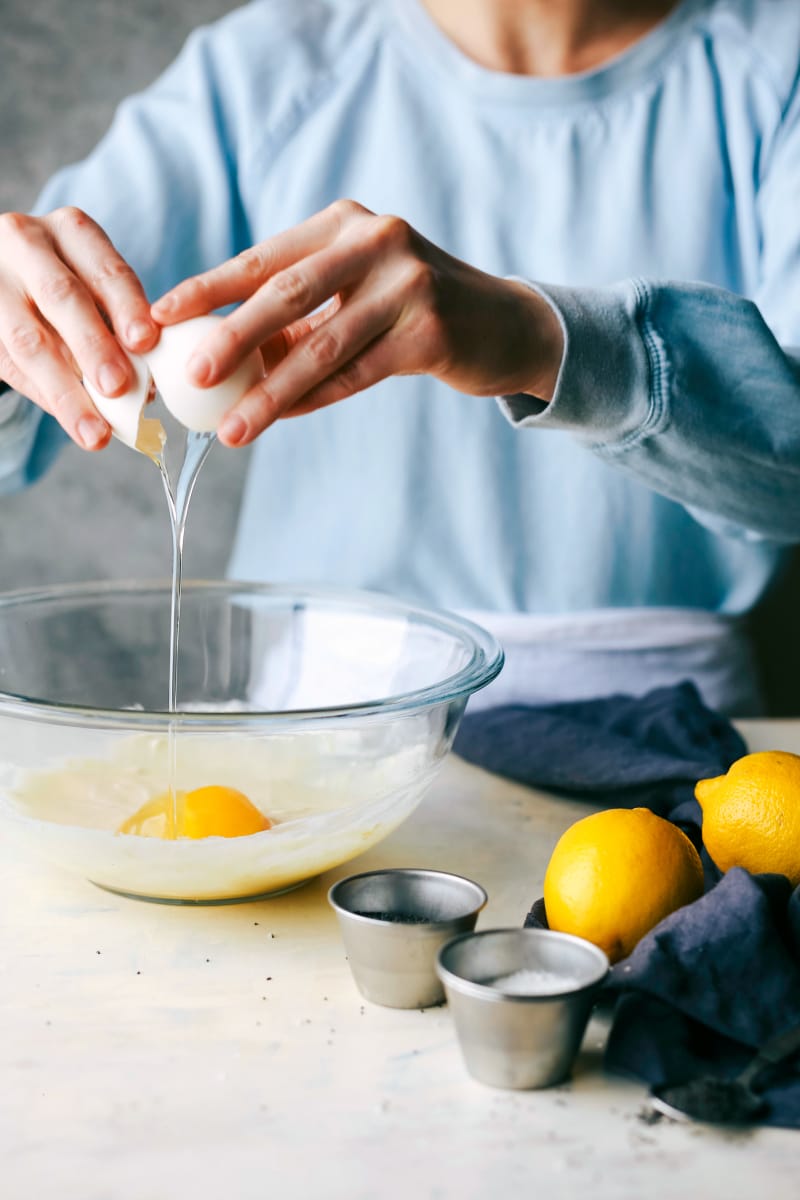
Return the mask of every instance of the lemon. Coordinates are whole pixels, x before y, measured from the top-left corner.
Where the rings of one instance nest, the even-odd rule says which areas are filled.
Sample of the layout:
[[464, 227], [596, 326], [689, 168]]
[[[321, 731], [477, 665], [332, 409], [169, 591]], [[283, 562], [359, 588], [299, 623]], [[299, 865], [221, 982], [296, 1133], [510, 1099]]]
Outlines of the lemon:
[[743, 867], [752, 873], [772, 872], [785, 875], [795, 887], [800, 883], [800, 756], [782, 751], [766, 751], [747, 755], [736, 761], [725, 775], [699, 781], [694, 792], [703, 811], [703, 841], [714, 863], [724, 872], [735, 866]]
[[672, 911], [698, 898], [703, 893], [703, 872], [699, 855], [688, 838], [678, 827], [643, 808], [606, 810], [579, 820], [562, 835], [553, 852], [545, 874], [544, 899], [548, 923], [552, 930], [579, 935], [603, 949], [613, 963], [628, 955], [642, 937]]

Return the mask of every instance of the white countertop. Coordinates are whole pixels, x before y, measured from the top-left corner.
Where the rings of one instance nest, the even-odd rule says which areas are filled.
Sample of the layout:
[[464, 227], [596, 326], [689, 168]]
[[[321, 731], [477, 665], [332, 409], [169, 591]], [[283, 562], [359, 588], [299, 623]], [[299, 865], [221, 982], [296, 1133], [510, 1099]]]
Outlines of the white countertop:
[[[326, 893], [334, 878], [373, 866], [429, 866], [462, 873], [482, 883], [491, 897], [478, 928], [522, 923], [531, 901], [541, 894], [545, 865], [561, 830], [588, 810], [583, 806], [502, 781], [452, 758], [417, 812], [380, 847], [295, 892], [269, 901], [221, 907], [171, 907], [126, 900], [0, 848], [4, 901], [0, 924], [0, 1195], [5, 1200], [261, 1200], [355, 1200], [400, 1197], [418, 1200], [586, 1197], [613, 1200], [733, 1200], [765, 1194], [772, 1200], [797, 1200], [800, 1133], [774, 1130], [735, 1134], [669, 1123], [647, 1124], [641, 1117], [644, 1088], [602, 1073], [603, 1026], [591, 1023], [571, 1083], [547, 1091], [507, 1092], [485, 1088], [466, 1075], [446, 1008], [402, 1012], [371, 1006], [355, 991]], [[800, 750], [800, 722], [748, 722], [741, 725], [751, 747]]]

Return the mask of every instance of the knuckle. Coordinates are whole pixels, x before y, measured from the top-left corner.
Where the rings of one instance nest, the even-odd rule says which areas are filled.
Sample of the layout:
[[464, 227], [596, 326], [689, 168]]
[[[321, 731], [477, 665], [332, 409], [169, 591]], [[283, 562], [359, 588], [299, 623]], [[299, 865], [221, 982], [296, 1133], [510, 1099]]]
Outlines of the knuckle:
[[420, 260], [416, 260], [410, 265], [406, 274], [406, 285], [410, 294], [416, 299], [423, 302], [433, 315], [437, 315], [438, 295], [436, 272], [430, 264]]
[[293, 308], [305, 308], [311, 301], [311, 290], [308, 282], [304, 275], [298, 271], [289, 269], [280, 272], [271, 279], [271, 286], [278, 295], [280, 299]]
[[50, 397], [49, 403], [50, 411], [60, 422], [63, 421], [71, 415], [74, 407], [74, 396], [72, 392], [68, 391], [61, 391]]
[[0, 235], [5, 238], [22, 237], [26, 236], [30, 229], [33, 223], [32, 219], [25, 214], [14, 211], [0, 213]]
[[280, 407], [280, 397], [267, 380], [264, 380], [257, 388], [254, 393], [258, 410], [260, 415], [268, 414]]
[[209, 282], [201, 276], [196, 276], [181, 283], [175, 291], [181, 302], [196, 303], [200, 303], [211, 290]]
[[61, 272], [44, 277], [39, 284], [38, 293], [44, 303], [65, 303], [74, 297], [78, 288], [78, 282], [75, 276], [67, 272]]
[[333, 202], [329, 207], [329, 212], [341, 225], [353, 219], [367, 214], [368, 210], [361, 204], [349, 198], [340, 198]]
[[119, 357], [119, 347], [112, 335], [103, 326], [99, 329], [87, 330], [81, 339], [84, 351], [91, 356], [102, 354], [104, 358], [108, 356]]
[[334, 366], [339, 360], [341, 353], [341, 341], [332, 331], [322, 328], [308, 337], [306, 344], [306, 353], [310, 360], [318, 367], [326, 368]]
[[135, 277], [133, 270], [120, 258], [109, 258], [96, 266], [91, 274], [90, 281], [93, 286], [99, 289], [108, 284], [114, 284], [120, 282], [126, 283], [132, 281]]
[[342, 365], [331, 378], [331, 384], [344, 395], [349, 395], [362, 389], [364, 376], [362, 366], [357, 357]]
[[51, 215], [51, 219], [53, 223], [59, 226], [71, 229], [79, 229], [91, 224], [91, 220], [83, 210], [73, 205], [66, 205], [55, 210]]
[[8, 336], [8, 343], [11, 354], [24, 359], [29, 359], [34, 357], [42, 351], [45, 345], [45, 336], [42, 327], [33, 322], [27, 322], [13, 327]]
[[213, 344], [209, 355], [214, 359], [223, 358], [227, 359], [236, 356], [242, 352], [244, 339], [242, 332], [234, 326], [223, 322], [215, 332]]
[[259, 284], [269, 274], [274, 257], [274, 252], [269, 242], [265, 242], [247, 249], [239, 254], [237, 258], [237, 265], [244, 279]]
[[374, 218], [373, 227], [375, 237], [380, 244], [398, 249], [408, 249], [412, 242], [412, 229], [406, 220], [394, 215], [386, 214]]

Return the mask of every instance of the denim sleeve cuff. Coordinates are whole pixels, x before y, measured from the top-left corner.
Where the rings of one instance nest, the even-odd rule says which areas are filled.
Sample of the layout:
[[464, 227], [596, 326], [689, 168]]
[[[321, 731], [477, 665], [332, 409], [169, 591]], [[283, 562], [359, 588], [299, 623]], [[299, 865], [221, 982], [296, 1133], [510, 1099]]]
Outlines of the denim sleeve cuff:
[[28, 481], [30, 463], [43, 415], [43, 411], [17, 393], [9, 390], [4, 390], [0, 396], [0, 496], [22, 489]]
[[564, 352], [553, 398], [548, 404], [524, 393], [499, 398], [500, 408], [516, 427], [568, 430], [608, 453], [624, 449], [640, 439], [657, 431], [666, 417], [666, 357], [658, 335], [645, 324], [646, 290], [637, 280], [604, 288], [569, 288], [520, 280], [550, 303], [561, 324], [564, 337]]

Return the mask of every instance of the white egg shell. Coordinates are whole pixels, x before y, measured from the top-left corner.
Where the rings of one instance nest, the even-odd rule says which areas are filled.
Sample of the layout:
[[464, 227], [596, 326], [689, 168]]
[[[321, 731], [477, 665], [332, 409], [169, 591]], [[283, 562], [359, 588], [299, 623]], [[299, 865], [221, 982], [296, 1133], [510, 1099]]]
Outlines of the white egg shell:
[[197, 432], [212, 432], [216, 430], [222, 418], [264, 374], [263, 363], [259, 352], [254, 350], [226, 380], [209, 387], [197, 387], [189, 381], [186, 370], [189, 359], [200, 341], [222, 322], [222, 318], [215, 315], [206, 315], [163, 328], [157, 346], [145, 356], [158, 391], [170, 412], [184, 427]]
[[124, 394], [114, 397], [108, 397], [98, 391], [88, 379], [83, 378], [83, 385], [101, 416], [107, 421], [116, 437], [130, 448], [152, 455], [158, 454], [163, 446], [165, 435], [161, 423], [155, 419], [149, 419], [144, 416], [145, 407], [151, 390], [152, 378], [146, 361], [140, 356], [127, 354], [135, 375], [134, 381]]

